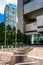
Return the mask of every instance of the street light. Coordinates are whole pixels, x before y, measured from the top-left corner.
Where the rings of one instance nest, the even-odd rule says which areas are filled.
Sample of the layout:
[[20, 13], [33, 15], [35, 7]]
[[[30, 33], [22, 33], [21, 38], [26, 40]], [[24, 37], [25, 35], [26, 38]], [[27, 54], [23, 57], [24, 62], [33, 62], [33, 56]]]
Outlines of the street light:
[[[16, 14], [16, 21], [15, 25], [16, 29], [15, 40], [15, 49], [17, 46], [17, 29], [18, 31], [17, 27], [18, 23], [18, 18]], [[18, 51], [18, 48], [17, 49]]]

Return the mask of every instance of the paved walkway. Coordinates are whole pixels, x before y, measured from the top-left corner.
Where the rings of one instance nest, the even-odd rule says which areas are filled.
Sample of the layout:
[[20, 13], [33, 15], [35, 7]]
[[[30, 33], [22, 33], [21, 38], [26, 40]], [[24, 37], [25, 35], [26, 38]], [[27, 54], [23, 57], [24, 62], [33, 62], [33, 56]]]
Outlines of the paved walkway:
[[35, 47], [37, 48], [33, 48], [28, 54], [28, 57], [32, 57], [38, 59], [43, 59], [43, 47]]
[[37, 47], [33, 48], [27, 55], [29, 59], [30, 58], [33, 59], [31, 58], [39, 60], [39, 65], [43, 65], [43, 47]]
[[14, 54], [10, 52], [0, 51], [0, 65], [9, 65], [9, 64], [11, 60], [11, 56]]
[[[28, 52], [27, 56], [31, 58], [32, 59], [36, 59], [40, 62], [39, 63], [38, 65], [42, 65], [43, 63], [43, 48], [41, 47], [35, 47], [37, 48], [32, 48], [32, 50]], [[1, 51], [0, 49], [0, 65], [9, 65], [11, 60], [11, 56], [12, 56], [14, 51], [16, 51], [16, 49], [12, 49], [12, 51], [10, 48], [8, 52], [7, 48], [4, 52], [4, 50]], [[30, 49], [28, 47], [21, 48], [25, 51], [27, 51]], [[20, 47], [19, 49], [21, 49]], [[10, 52], [10, 50], [11, 50], [11, 51]], [[28, 49], [28, 50], [27, 50], [27, 49]]]

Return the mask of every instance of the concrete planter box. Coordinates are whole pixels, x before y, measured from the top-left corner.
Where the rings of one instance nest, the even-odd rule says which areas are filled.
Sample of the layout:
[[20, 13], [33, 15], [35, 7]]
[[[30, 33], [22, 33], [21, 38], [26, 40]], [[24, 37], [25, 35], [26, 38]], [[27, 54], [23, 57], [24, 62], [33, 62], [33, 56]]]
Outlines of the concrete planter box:
[[17, 51], [18, 52], [14, 52], [14, 54], [11, 58], [11, 64], [9, 65], [31, 65], [29, 64], [34, 65], [38, 65], [38, 62], [36, 60], [32, 60], [32, 59], [27, 57], [25, 54], [25, 52]]

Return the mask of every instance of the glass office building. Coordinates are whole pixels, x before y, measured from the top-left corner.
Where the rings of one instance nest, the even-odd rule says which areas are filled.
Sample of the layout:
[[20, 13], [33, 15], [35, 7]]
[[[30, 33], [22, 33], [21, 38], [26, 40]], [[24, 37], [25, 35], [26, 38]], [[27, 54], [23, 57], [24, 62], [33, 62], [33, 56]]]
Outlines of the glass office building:
[[9, 24], [13, 26], [16, 21], [16, 5], [8, 4], [7, 4], [5, 8], [5, 20], [6, 24]]
[[5, 44], [7, 48], [8, 44], [10, 46], [14, 45], [15, 39], [15, 30], [16, 32], [15, 28], [16, 18], [16, 5], [11, 4], [7, 4], [5, 7], [4, 13], [5, 15]]

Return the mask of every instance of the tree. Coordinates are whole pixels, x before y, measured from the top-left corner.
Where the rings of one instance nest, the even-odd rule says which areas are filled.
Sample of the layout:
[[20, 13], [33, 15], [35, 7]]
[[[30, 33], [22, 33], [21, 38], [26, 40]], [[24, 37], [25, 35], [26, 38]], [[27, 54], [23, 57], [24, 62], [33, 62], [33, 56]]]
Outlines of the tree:
[[11, 27], [11, 25], [8, 25], [7, 28], [7, 38], [6, 36], [7, 40], [7, 44], [9, 45], [13, 45], [13, 44], [15, 41], [15, 27]]
[[17, 42], [22, 42], [23, 40], [22, 35], [23, 37], [23, 35], [19, 29], [17, 32]]
[[1, 45], [4, 44], [5, 38], [5, 23], [0, 23], [0, 43]]
[[[12, 45], [15, 41], [15, 37], [16, 31], [15, 33], [16, 28], [11, 26], [12, 25], [6, 25], [6, 42], [8, 45]], [[0, 45], [4, 45], [5, 43], [5, 23], [0, 23]]]

